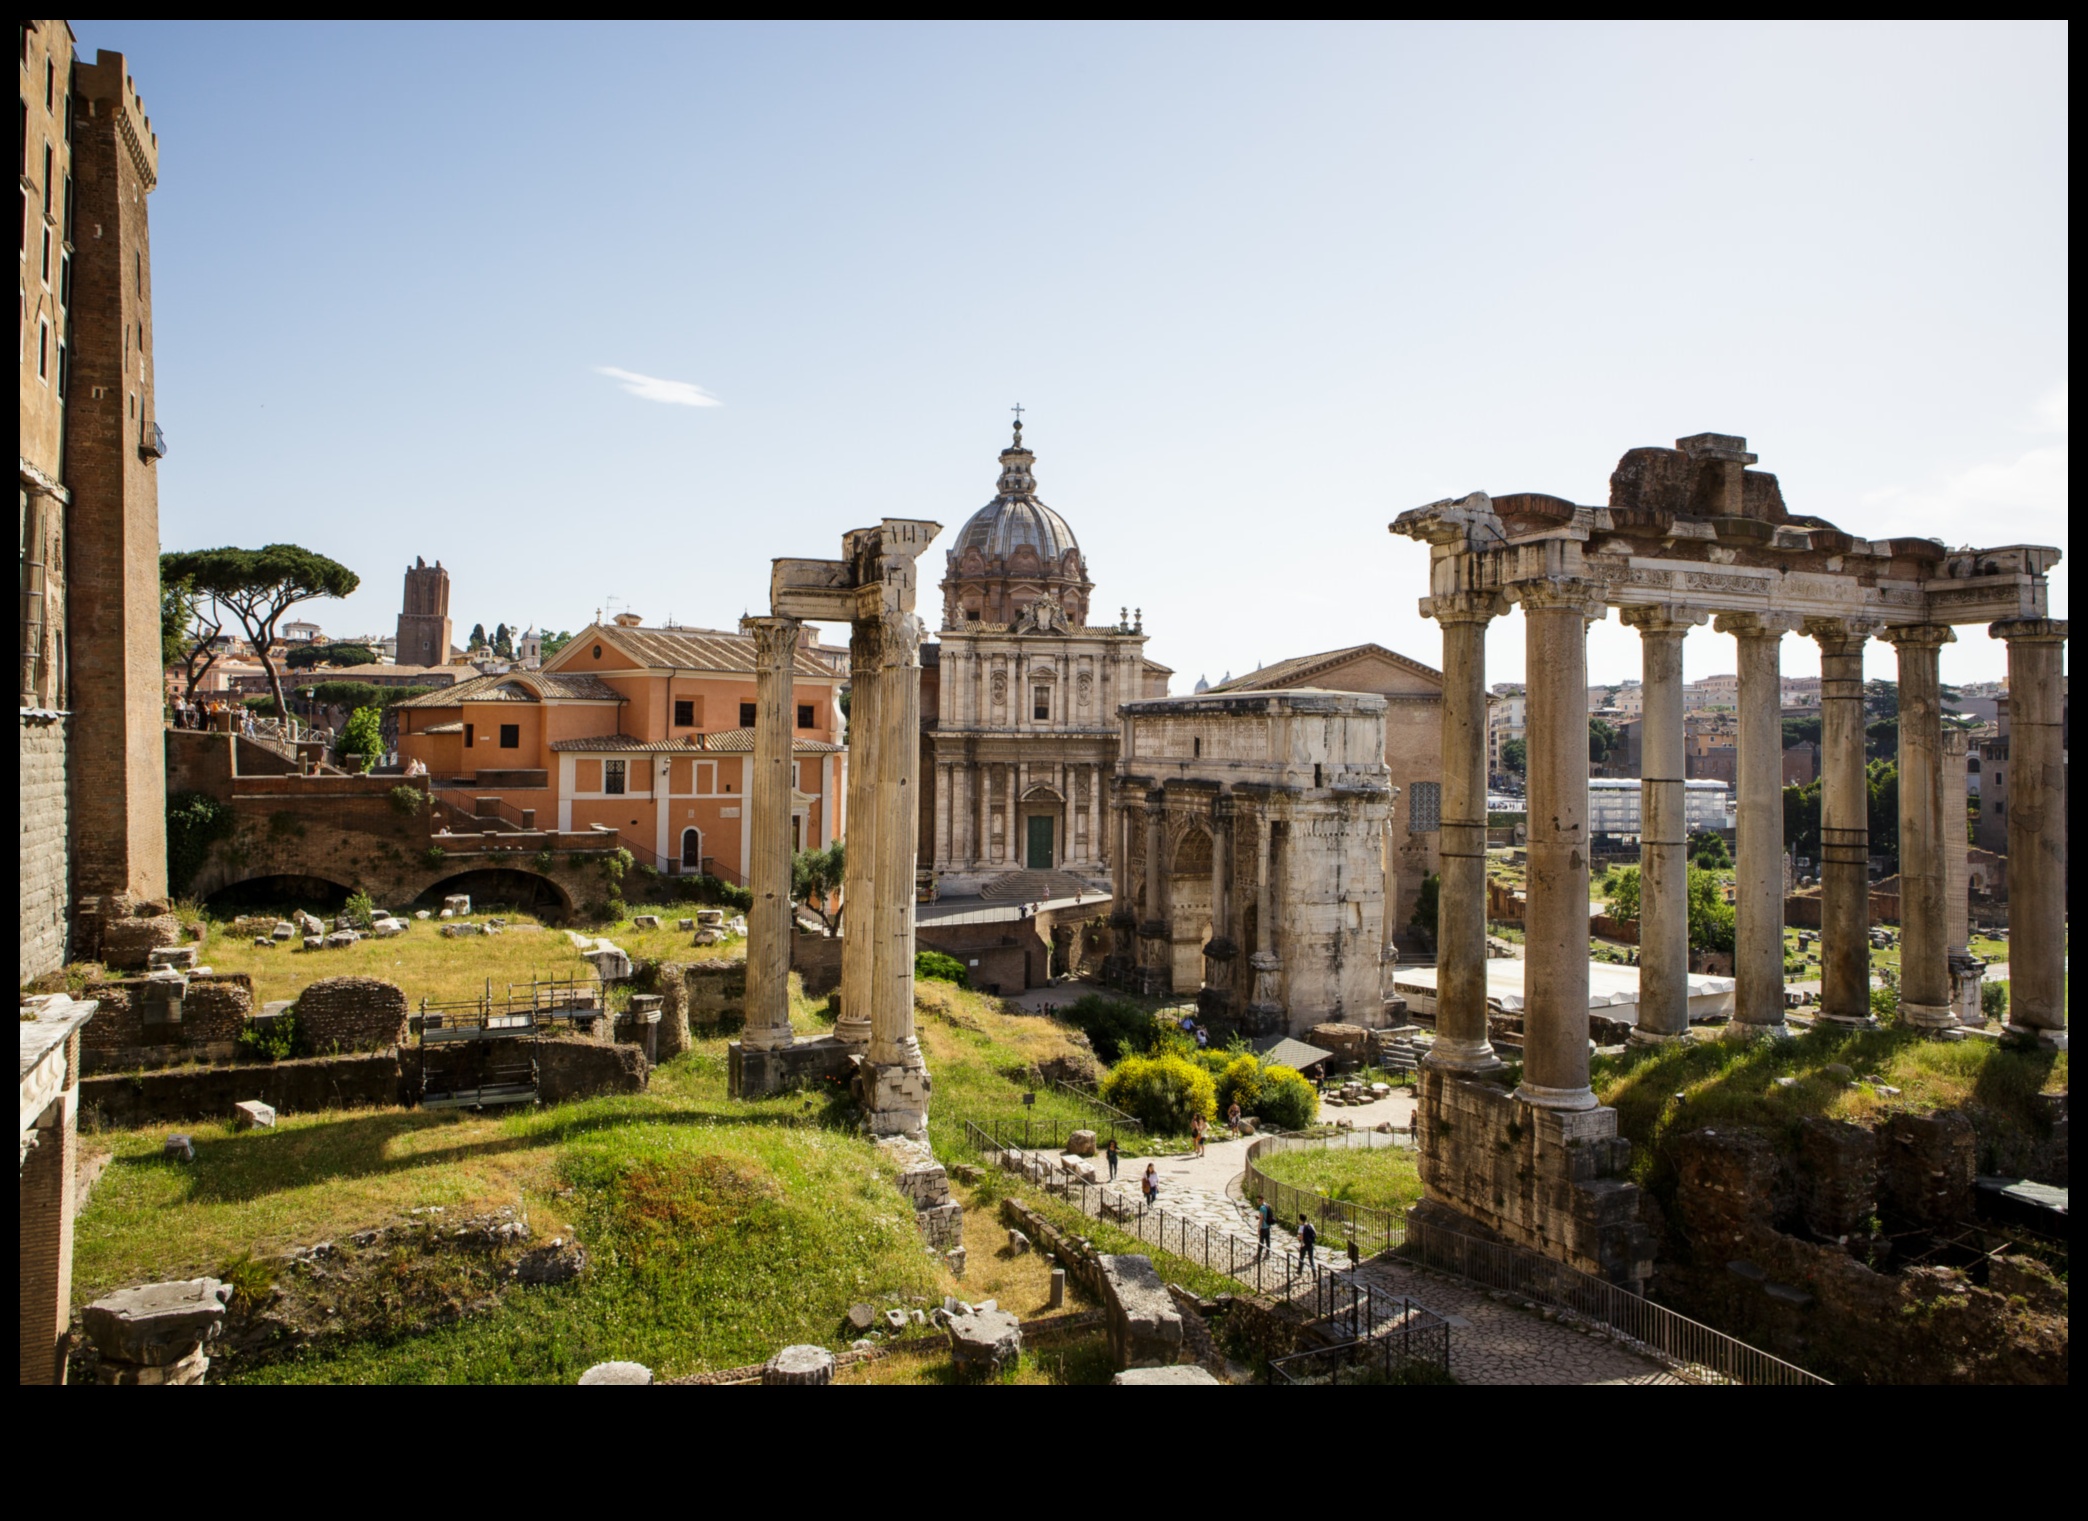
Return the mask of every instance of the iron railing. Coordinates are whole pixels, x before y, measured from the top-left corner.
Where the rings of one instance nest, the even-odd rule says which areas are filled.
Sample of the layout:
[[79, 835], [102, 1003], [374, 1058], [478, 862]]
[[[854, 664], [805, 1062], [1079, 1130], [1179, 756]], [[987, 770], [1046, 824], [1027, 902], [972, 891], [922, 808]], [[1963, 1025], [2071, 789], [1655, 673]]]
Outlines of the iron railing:
[[1241, 1190], [1251, 1201], [1268, 1202], [1280, 1218], [1295, 1219], [1310, 1215], [1323, 1235], [1331, 1225], [1338, 1225], [1343, 1235], [1356, 1241], [1362, 1254], [1371, 1255], [1400, 1245], [1405, 1239], [1405, 1217], [1402, 1211], [1352, 1203], [1270, 1178], [1257, 1164], [1259, 1159], [1286, 1152], [1319, 1149], [1410, 1149], [1413, 1143], [1407, 1134], [1362, 1130], [1345, 1130], [1323, 1135], [1274, 1135], [1260, 1137], [1248, 1144]]
[[1448, 1382], [1450, 1374], [1450, 1325], [1444, 1318], [1402, 1299], [1400, 1312], [1391, 1324], [1379, 1327], [1374, 1334], [1270, 1360], [1266, 1367], [1265, 1382], [1272, 1385], [1391, 1384], [1410, 1381]]
[[1481, 1240], [1409, 1218], [1402, 1255], [1406, 1260], [1563, 1311], [1700, 1382], [1751, 1385], [1827, 1385], [1830, 1381], [1567, 1264], [1518, 1247]]
[[1040, 1086], [1065, 1095], [1094, 1110], [1116, 1129], [1130, 1134], [1145, 1135], [1147, 1130], [1143, 1122], [1101, 1099], [1092, 1085], [1045, 1077], [1039, 1073]]

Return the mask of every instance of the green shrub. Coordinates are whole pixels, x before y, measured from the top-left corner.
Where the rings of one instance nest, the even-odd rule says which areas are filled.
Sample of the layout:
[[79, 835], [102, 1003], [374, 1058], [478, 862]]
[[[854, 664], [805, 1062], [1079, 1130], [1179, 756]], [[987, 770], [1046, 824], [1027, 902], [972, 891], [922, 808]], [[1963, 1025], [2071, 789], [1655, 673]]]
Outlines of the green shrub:
[[375, 914], [375, 904], [366, 892], [359, 890], [349, 896], [344, 905], [343, 914], [354, 928], [366, 931], [371, 927]]
[[298, 1035], [294, 1010], [272, 1020], [261, 1022], [249, 1020], [241, 1029], [236, 1038], [236, 1050], [241, 1059], [270, 1062], [288, 1059], [296, 1049]]
[[1130, 1113], [1156, 1133], [1177, 1134], [1186, 1132], [1196, 1118], [1210, 1120], [1216, 1113], [1215, 1087], [1211, 1075], [1195, 1062], [1176, 1055], [1125, 1057], [1106, 1074], [1099, 1089], [1103, 1100]]
[[272, 696], [253, 696], [243, 700], [243, 707], [259, 717], [278, 717], [278, 709]]
[[532, 865], [537, 872], [548, 874], [554, 869], [555, 861], [553, 854], [550, 850], [546, 849], [538, 852], [532, 859]]
[[613, 921], [621, 921], [629, 917], [630, 911], [628, 904], [621, 896], [612, 895], [606, 902], [606, 918]]
[[1981, 1013], [1990, 1018], [2001, 1018], [2005, 1016], [2008, 1006], [2008, 987], [2007, 983], [1990, 981], [1981, 983], [1980, 994]]
[[441, 845], [431, 845], [424, 854], [424, 861], [431, 868], [439, 868], [446, 857], [447, 853]]
[[344, 727], [340, 744], [344, 758], [352, 758], [360, 772], [367, 773], [373, 769], [384, 752], [382, 732], [382, 708], [375, 706], [358, 707], [349, 717]]
[[1256, 1113], [1264, 1087], [1263, 1068], [1259, 1058], [1250, 1053], [1243, 1054], [1223, 1053], [1226, 1064], [1216, 1081], [1216, 1101], [1220, 1112], [1229, 1112], [1231, 1105], [1237, 1102], [1244, 1113]]
[[1317, 1096], [1313, 1087], [1297, 1070], [1277, 1063], [1262, 1068], [1262, 1087], [1257, 1112], [1266, 1122], [1287, 1130], [1303, 1129], [1313, 1123], [1317, 1109]]
[[393, 810], [402, 816], [413, 817], [424, 807], [428, 800], [427, 794], [417, 787], [402, 784], [392, 788], [389, 794], [389, 803]]
[[1087, 993], [1064, 1012], [1064, 1017], [1087, 1036], [1098, 1058], [1108, 1065], [1128, 1052], [1144, 1052], [1153, 1040], [1156, 1029], [1155, 1017], [1132, 1002]]
[[921, 950], [916, 953], [914, 970], [916, 979], [928, 979], [949, 982], [961, 987], [969, 987], [968, 973], [964, 965], [950, 956], [931, 950]]
[[171, 794], [167, 802], [167, 846], [169, 887], [175, 893], [183, 893], [201, 866], [213, 844], [232, 835], [235, 817], [229, 804], [200, 791]]
[[753, 899], [750, 890], [732, 885], [713, 875], [700, 874], [677, 879], [675, 885], [678, 895], [684, 900], [700, 904], [732, 909], [740, 913], [751, 911]]
[[1889, 1019], [1896, 1015], [1899, 1004], [1899, 993], [1896, 987], [1887, 986], [1872, 989], [1870, 993], [1870, 1007], [1873, 1017], [1883, 1020]]

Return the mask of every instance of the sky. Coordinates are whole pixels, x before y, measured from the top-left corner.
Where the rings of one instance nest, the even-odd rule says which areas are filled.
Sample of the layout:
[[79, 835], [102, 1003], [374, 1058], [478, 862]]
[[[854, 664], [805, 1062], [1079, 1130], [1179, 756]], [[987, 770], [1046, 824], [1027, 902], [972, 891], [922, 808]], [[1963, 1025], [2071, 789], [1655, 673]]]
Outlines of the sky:
[[[1703, 431], [1744, 434], [1794, 510], [1865, 536], [2067, 545], [2066, 58], [2064, 24], [316, 24], [75, 21], [81, 49], [125, 52], [161, 145], [152, 234], [162, 533], [167, 548], [297, 541], [360, 573], [354, 596], [310, 609], [329, 634], [389, 633], [415, 556], [449, 567], [459, 641], [475, 622], [578, 630], [601, 609], [718, 628], [763, 607], [771, 557], [835, 557], [844, 531], [897, 515], [945, 525], [924, 561], [924, 614], [937, 621], [944, 546], [992, 493], [1017, 402], [1043, 497], [1073, 525], [1105, 611], [1136, 607], [1175, 685], [1369, 640], [1439, 665], [1440, 635], [1418, 613], [1427, 553], [1386, 528], [1402, 509], [1467, 492], [1537, 490], [1599, 504], [1621, 453]], [[2002, 678], [2003, 646], [1968, 628], [1942, 658], [1947, 682]], [[1590, 630], [1591, 678], [1635, 677], [1638, 639], [1613, 618]], [[1523, 677], [1521, 618], [1491, 626], [1489, 680]], [[1734, 669], [1732, 640], [1702, 629], [1685, 646], [1689, 678]], [[1815, 646], [1789, 638], [1784, 670], [1816, 673]], [[1891, 677], [1892, 650], [1873, 642], [1867, 674]], [[2066, 565], [2052, 576], [2052, 615], [2066, 616]]]

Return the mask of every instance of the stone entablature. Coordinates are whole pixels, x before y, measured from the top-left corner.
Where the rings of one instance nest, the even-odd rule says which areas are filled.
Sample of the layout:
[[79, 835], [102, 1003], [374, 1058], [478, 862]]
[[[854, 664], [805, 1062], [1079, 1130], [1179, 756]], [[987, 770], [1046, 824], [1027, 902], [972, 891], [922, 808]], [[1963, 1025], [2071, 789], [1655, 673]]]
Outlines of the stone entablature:
[[[1520, 1102], [1537, 1111], [1596, 1111], [1589, 1075], [1586, 950], [1590, 823], [1586, 727], [1586, 625], [1616, 607], [1644, 644], [1641, 995], [1636, 1040], [1687, 1038], [1687, 884], [1682, 639], [1706, 620], [1735, 639], [1736, 926], [1734, 1035], [1784, 1034], [1780, 639], [1802, 631], [1822, 650], [1822, 1019], [1863, 1026], [1869, 1017], [1862, 646], [1874, 634], [1897, 646], [1900, 673], [1899, 788], [1904, 933], [1899, 1018], [1912, 1027], [1957, 1034], [1943, 840], [1964, 832], [1941, 739], [1938, 654], [1954, 623], [1987, 622], [2008, 643], [2012, 691], [2057, 693], [2066, 625], [2048, 620], [2045, 578], [2060, 550], [2028, 545], [1949, 551], [1929, 539], [1866, 540], [1786, 509], [1776, 477], [1755, 470], [1743, 437], [1707, 433], [1626, 454], [1612, 475], [1609, 505], [1591, 508], [1537, 493], [1448, 499], [1400, 515], [1391, 530], [1430, 545], [1430, 591], [1420, 609], [1442, 625], [1445, 646], [1444, 863], [1439, 911], [1438, 1038], [1428, 1062], [1441, 1075], [1481, 1075], [1499, 1068], [1487, 1038], [1484, 980], [1484, 626], [1515, 602], [1524, 611], [1528, 674], [1528, 997]], [[2055, 724], [2033, 773], [2039, 796], [2029, 818], [2011, 817], [2011, 853], [2047, 886], [2013, 925], [2013, 1027], [2064, 1046], [2064, 769]], [[1443, 1172], [1424, 1177], [1432, 1200], [1484, 1220], [1497, 1206]], [[1524, 1243], [1556, 1250], [1554, 1223], [1533, 1216], [1497, 1222]]]
[[1373, 695], [1306, 690], [1172, 698], [1125, 704], [1117, 787], [1115, 878], [1117, 949], [1106, 972], [1112, 980], [1152, 995], [1197, 993], [1204, 1012], [1255, 1035], [1294, 1034], [1328, 1020], [1373, 1026], [1384, 1022], [1386, 828], [1395, 795], [1383, 761], [1385, 699]]

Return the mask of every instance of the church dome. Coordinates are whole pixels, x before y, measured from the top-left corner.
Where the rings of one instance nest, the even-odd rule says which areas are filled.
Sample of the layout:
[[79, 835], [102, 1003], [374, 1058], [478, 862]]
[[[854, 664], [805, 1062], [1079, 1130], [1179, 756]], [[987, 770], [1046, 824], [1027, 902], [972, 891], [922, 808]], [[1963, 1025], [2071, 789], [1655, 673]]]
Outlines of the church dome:
[[1031, 605], [1048, 599], [1057, 603], [1072, 626], [1084, 625], [1091, 586], [1076, 538], [1064, 518], [1037, 498], [1033, 452], [1024, 447], [1020, 422], [1016, 422], [1013, 445], [1001, 452], [996, 497], [964, 523], [948, 552], [948, 571], [944, 582], [946, 627], [968, 624], [1012, 625]]

